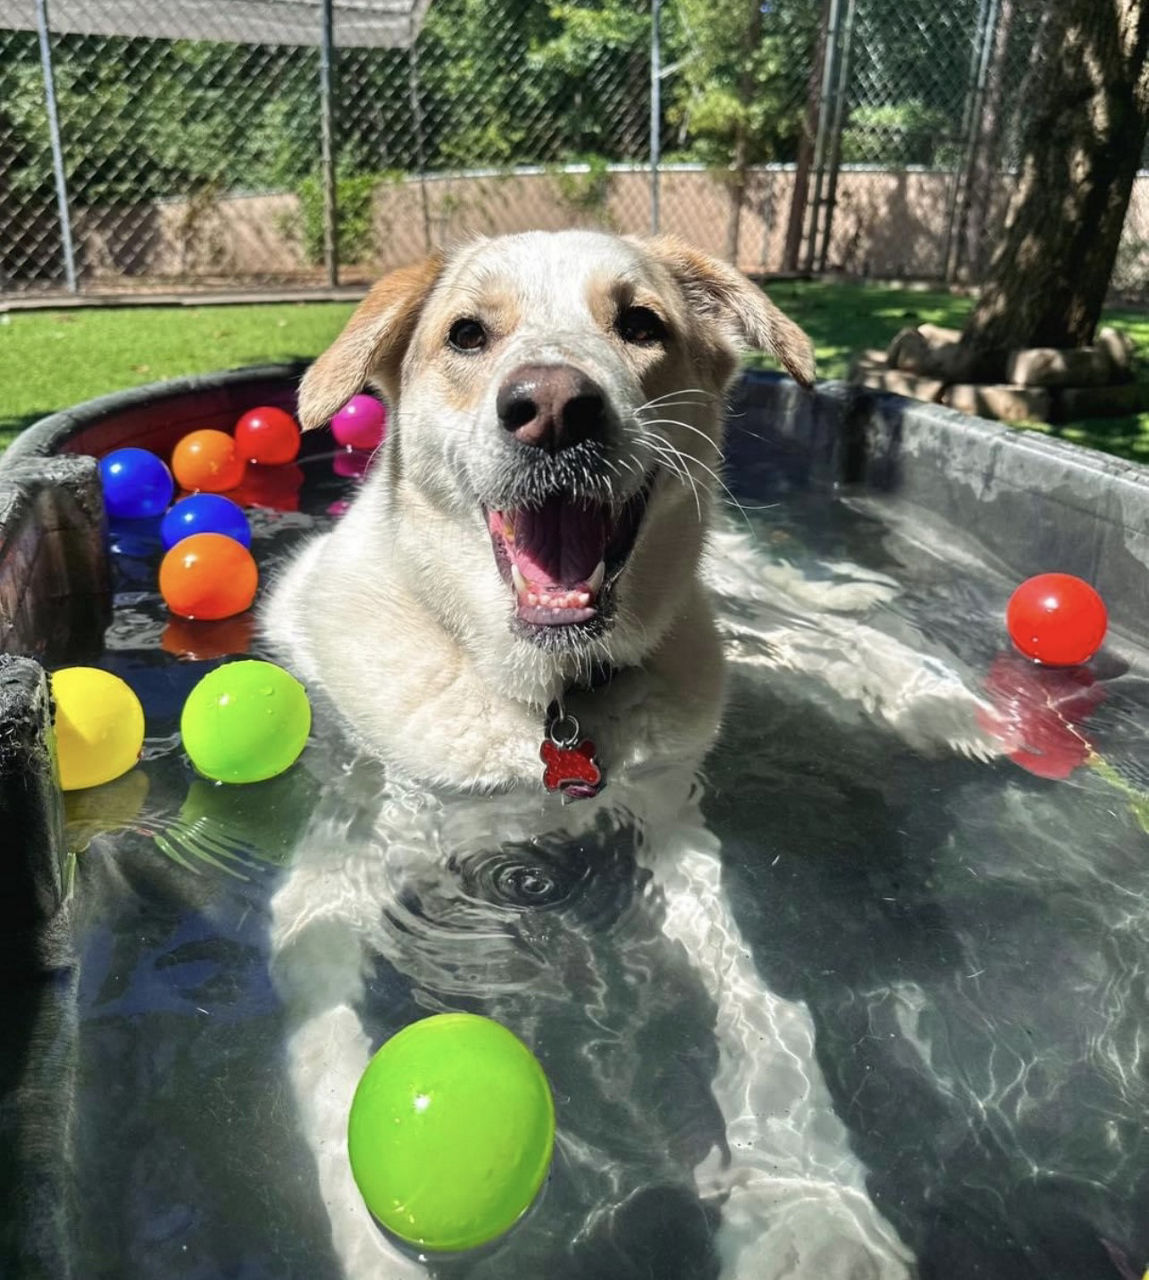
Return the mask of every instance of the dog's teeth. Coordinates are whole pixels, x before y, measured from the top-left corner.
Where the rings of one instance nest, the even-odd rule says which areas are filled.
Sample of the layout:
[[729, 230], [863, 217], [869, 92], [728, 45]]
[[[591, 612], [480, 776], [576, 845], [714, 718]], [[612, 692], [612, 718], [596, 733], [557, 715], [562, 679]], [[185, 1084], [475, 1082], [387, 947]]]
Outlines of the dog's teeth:
[[600, 561], [591, 576], [587, 582], [587, 586], [588, 590], [593, 597], [600, 589], [604, 581], [606, 568], [605, 561]]
[[577, 592], [574, 598], [577, 607], [585, 608], [590, 604], [591, 596], [589, 592]]
[[528, 591], [529, 585], [517, 564], [512, 563], [511, 570], [512, 581], [517, 593], [524, 596]]
[[540, 603], [538, 594], [529, 591], [526, 598], [528, 606], [536, 606]]
[[551, 606], [553, 602], [553, 598], [550, 593], [544, 591], [538, 593], [538, 603], [545, 607]]

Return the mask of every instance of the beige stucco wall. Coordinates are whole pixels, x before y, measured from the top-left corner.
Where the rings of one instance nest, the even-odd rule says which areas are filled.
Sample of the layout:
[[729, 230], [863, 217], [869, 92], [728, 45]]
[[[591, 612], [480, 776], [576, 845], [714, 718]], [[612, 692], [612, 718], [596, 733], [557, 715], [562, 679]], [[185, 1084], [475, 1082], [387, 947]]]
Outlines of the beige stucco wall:
[[[107, 282], [117, 278], [209, 279], [237, 283], [262, 279], [314, 279], [318, 269], [304, 260], [299, 232], [299, 204], [294, 194], [225, 197], [199, 208], [187, 201], [154, 202], [129, 208], [84, 211], [77, 218], [82, 258], [88, 277]], [[451, 177], [381, 185], [375, 194], [373, 247], [363, 262], [346, 264], [345, 279], [356, 280], [419, 257], [429, 247], [474, 235], [597, 224], [628, 233], [645, 233], [649, 226], [650, 195], [646, 171], [612, 173], [604, 205], [588, 210], [577, 205], [581, 181], [543, 173]], [[875, 277], [930, 277], [941, 273], [950, 174], [930, 172], [848, 171], [841, 173], [827, 267]], [[724, 255], [729, 215], [729, 196], [723, 183], [707, 172], [670, 170], [661, 175], [661, 227], [712, 253]], [[740, 223], [738, 265], [748, 271], [780, 270], [794, 174], [789, 169], [752, 172]], [[1149, 252], [1149, 175], [1140, 175], [1134, 194], [1118, 276], [1142, 275]], [[1004, 186], [992, 202], [1001, 210]]]

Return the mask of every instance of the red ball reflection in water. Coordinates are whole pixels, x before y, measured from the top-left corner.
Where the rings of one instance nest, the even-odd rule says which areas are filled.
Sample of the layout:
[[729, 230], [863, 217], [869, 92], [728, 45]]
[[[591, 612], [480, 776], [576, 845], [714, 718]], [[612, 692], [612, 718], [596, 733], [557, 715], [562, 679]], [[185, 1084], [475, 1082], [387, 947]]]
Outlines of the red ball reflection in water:
[[299, 496], [304, 480], [304, 471], [297, 465], [264, 466], [252, 464], [248, 466], [244, 482], [229, 497], [243, 507], [261, 507], [290, 512], [299, 511]]
[[1082, 726], [1105, 699], [1105, 689], [1087, 668], [1050, 668], [1038, 666], [1015, 655], [1001, 653], [992, 663], [984, 685], [994, 710], [978, 712], [979, 724], [1003, 744], [1011, 760], [1035, 776], [1063, 780], [1088, 761], [1094, 749]]

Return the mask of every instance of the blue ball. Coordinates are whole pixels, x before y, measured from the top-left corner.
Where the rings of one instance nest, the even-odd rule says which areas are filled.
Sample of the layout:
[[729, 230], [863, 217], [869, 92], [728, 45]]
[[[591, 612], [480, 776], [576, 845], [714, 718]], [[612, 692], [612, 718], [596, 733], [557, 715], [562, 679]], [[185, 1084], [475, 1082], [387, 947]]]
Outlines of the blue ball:
[[116, 450], [105, 456], [99, 463], [106, 510], [111, 517], [134, 519], [152, 518], [163, 514], [170, 504], [174, 490], [174, 483], [170, 472], [161, 459], [151, 452], [140, 448], [130, 447]]
[[248, 521], [242, 509], [235, 503], [221, 494], [199, 493], [183, 499], [175, 504], [163, 519], [160, 532], [164, 549], [168, 550], [184, 538], [201, 533], [217, 533], [231, 538], [246, 547], [250, 547], [252, 535]]

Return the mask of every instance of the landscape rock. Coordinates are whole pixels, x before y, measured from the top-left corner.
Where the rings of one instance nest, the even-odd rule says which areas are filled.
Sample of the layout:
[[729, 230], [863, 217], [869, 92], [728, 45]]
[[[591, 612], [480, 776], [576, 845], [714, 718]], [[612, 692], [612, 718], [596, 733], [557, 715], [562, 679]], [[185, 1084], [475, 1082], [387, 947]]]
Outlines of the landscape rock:
[[1007, 421], [1049, 421], [1053, 398], [1047, 389], [1009, 385], [956, 384], [946, 388], [942, 397], [942, 403], [966, 413]]

